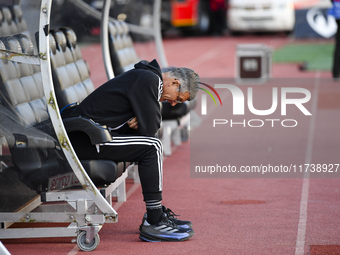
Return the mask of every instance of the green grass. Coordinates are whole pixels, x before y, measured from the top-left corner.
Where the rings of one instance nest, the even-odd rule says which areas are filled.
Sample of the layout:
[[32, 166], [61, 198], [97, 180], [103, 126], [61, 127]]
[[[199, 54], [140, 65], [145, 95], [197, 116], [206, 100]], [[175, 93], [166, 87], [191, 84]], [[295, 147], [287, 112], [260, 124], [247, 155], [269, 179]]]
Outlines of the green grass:
[[305, 63], [307, 70], [319, 70], [323, 71], [331, 70], [332, 66], [333, 57], [334, 45], [333, 43], [318, 43], [312, 44], [291, 44], [283, 47], [274, 51], [273, 58], [273, 63]]

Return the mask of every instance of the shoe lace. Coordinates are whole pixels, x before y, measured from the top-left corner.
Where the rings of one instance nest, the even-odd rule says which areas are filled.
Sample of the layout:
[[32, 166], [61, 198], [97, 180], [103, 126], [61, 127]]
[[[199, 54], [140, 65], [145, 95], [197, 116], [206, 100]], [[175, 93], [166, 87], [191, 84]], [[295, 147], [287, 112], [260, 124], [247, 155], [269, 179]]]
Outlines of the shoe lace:
[[178, 228], [178, 225], [175, 223], [170, 219], [168, 218], [170, 217], [164, 217], [163, 219], [163, 223], [165, 223], [165, 224], [174, 228]]
[[176, 217], [177, 216], [181, 216], [176, 214], [170, 209], [168, 207], [165, 212], [169, 219], [175, 219]]

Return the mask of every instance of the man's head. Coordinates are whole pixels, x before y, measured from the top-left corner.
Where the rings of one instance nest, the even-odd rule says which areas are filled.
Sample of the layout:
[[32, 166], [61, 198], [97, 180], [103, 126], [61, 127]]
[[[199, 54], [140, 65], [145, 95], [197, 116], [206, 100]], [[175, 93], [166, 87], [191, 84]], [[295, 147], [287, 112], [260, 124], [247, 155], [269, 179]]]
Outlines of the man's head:
[[199, 75], [191, 69], [183, 67], [178, 68], [171, 68], [169, 71], [162, 74], [163, 78], [163, 92], [160, 101], [168, 101], [173, 106], [178, 103], [182, 103], [188, 100], [189, 101], [193, 100], [196, 97], [198, 90]]

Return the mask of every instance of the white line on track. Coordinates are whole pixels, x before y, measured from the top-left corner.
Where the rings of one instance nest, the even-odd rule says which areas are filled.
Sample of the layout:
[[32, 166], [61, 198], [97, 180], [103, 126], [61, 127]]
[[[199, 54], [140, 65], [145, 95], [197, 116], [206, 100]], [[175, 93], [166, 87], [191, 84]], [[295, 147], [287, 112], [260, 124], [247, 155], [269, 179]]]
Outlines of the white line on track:
[[67, 254], [69, 255], [76, 255], [78, 253], [79, 249], [77, 245], [75, 246], [74, 246], [72, 250]]
[[[295, 255], [303, 255], [304, 253], [306, 233], [307, 220], [307, 216], [308, 200], [310, 179], [309, 178], [309, 173], [308, 171], [304, 173], [303, 179], [302, 190], [300, 205], [300, 209], [298, 229], [297, 236], [295, 251]], [[320, 74], [318, 71], [316, 74], [313, 94], [312, 101], [312, 116], [310, 122], [308, 137], [307, 143], [305, 163], [307, 164], [311, 164], [312, 155], [313, 141], [315, 129], [316, 115], [317, 109], [318, 95], [320, 78]]]

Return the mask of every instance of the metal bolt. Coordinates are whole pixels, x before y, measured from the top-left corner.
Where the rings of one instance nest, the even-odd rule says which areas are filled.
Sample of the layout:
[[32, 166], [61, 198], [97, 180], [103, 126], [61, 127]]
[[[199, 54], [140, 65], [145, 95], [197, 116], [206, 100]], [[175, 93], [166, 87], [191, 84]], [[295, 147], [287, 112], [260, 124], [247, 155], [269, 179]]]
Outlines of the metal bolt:
[[86, 182], [86, 186], [89, 187], [90, 185], [90, 183], [88, 182]]
[[55, 102], [52, 100], [51, 99], [49, 103], [52, 104]]
[[66, 141], [65, 143], [64, 141], [63, 146], [66, 147], [67, 145]]
[[26, 218], [27, 220], [31, 218], [30, 217], [29, 215], [26, 215]]
[[74, 216], [72, 215], [71, 214], [69, 218], [72, 220], [74, 219]]
[[7, 58], [11, 55], [7, 52], [5, 54], [6, 59]]
[[91, 219], [88, 215], [87, 217], [86, 215], [85, 220], [89, 222]]
[[110, 222], [112, 219], [113, 221], [113, 217], [109, 217]]
[[43, 13], [47, 13], [47, 9], [45, 8], [43, 8], [42, 11]]
[[86, 243], [90, 243], [90, 240], [88, 239], [86, 239]]

